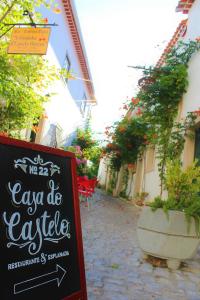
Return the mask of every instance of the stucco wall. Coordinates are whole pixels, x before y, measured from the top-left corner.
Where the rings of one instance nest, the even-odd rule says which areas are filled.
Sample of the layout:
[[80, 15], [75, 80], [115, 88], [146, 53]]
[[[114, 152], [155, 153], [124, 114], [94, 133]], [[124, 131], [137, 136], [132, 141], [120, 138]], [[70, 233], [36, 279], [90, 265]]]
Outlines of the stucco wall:
[[[62, 144], [68, 144], [74, 134], [77, 127], [83, 126], [86, 119], [82, 114], [80, 108], [81, 102], [82, 101], [85, 93], [86, 100], [89, 97], [85, 82], [82, 80], [68, 80], [67, 84], [60, 76], [60, 79], [55, 81], [51, 86], [50, 90], [46, 91], [46, 93], [53, 93], [49, 102], [45, 104], [45, 108], [48, 118], [43, 122], [42, 133], [40, 133], [40, 138], [36, 141], [42, 144], [51, 146], [51, 141], [55, 133], [55, 128], [62, 128], [59, 131], [59, 142], [57, 137], [58, 147]], [[57, 0], [58, 5], [61, 10], [61, 14], [55, 14], [50, 8], [49, 10], [42, 6], [39, 10], [43, 17], [48, 19], [48, 23], [55, 23], [59, 25], [51, 28], [51, 32], [48, 49], [46, 57], [51, 64], [54, 65], [59, 69], [63, 68], [65, 59], [67, 54], [70, 60], [71, 65], [71, 69], [76, 76], [81, 78], [83, 77], [79, 62], [74, 46], [70, 31], [69, 30], [64, 8], [61, 0]]]
[[145, 199], [150, 200], [152, 199], [160, 194], [160, 182], [159, 175], [158, 171], [157, 166], [158, 161], [156, 159], [153, 171], [145, 173], [144, 178], [144, 184], [145, 192], [147, 192], [149, 194], [147, 198]]
[[104, 158], [100, 160], [100, 163], [98, 173], [98, 180], [100, 185], [105, 187], [106, 183], [107, 174], [108, 166], [107, 167], [108, 163], [105, 158]]
[[[59, 66], [63, 68], [66, 55], [67, 54], [70, 60], [71, 64], [71, 68], [72, 72], [78, 76], [76, 77], [83, 77], [81, 69], [79, 63], [77, 55], [76, 55], [74, 46], [70, 31], [68, 25], [65, 12], [64, 7], [61, 0], [58, 0], [57, 3], [62, 12], [59, 14], [55, 14], [52, 10], [41, 7], [40, 11], [44, 17], [44, 18], [48, 18], [49, 23], [55, 23], [59, 25], [51, 28], [51, 33], [49, 43], [54, 50]], [[90, 97], [86, 88], [85, 82], [81, 80], [70, 80], [67, 85], [71, 94], [74, 100], [78, 100], [83, 99], [84, 92], [86, 94], [86, 98]], [[77, 102], [78, 107], [80, 104], [80, 102]], [[81, 36], [81, 31], [80, 34]]]
[[[191, 59], [189, 65], [188, 74], [189, 72], [189, 84], [188, 89], [186, 93], [183, 98], [182, 115], [182, 117], [185, 117], [187, 113], [196, 110], [200, 107], [200, 50], [199, 52], [194, 54]], [[188, 16], [188, 21], [187, 32], [185, 36], [184, 40], [188, 41], [189, 40], [194, 40], [198, 37], [200, 36], [200, 0], [196, 0], [193, 5]]]

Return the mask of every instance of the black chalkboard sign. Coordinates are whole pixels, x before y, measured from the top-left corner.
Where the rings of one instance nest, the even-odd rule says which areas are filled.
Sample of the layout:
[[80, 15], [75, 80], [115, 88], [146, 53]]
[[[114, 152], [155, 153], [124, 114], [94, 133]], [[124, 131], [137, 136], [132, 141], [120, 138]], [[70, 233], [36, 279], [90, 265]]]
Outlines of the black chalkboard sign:
[[0, 300], [25, 300], [29, 299], [60, 300], [87, 300], [83, 255], [79, 205], [76, 182], [75, 159], [72, 153], [7, 138], [1, 137], [0, 142], [0, 236]]

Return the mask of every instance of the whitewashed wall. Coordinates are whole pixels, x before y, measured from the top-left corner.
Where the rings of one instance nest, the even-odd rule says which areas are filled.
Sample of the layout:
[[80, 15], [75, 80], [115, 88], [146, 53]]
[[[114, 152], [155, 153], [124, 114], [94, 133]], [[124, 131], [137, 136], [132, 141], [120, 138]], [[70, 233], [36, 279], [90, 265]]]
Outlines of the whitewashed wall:
[[[72, 98], [68, 89], [61, 77], [60, 80], [55, 80], [50, 89], [47, 93], [52, 92], [53, 96], [50, 97], [50, 101], [45, 104], [45, 110], [48, 117], [45, 121], [42, 133], [40, 140], [40, 144], [49, 145], [51, 140], [52, 134], [52, 130], [51, 125], [58, 125], [61, 129], [60, 143], [62, 144], [71, 133], [74, 132], [77, 127], [81, 125], [82, 117], [79, 109]], [[47, 58], [51, 64], [57, 66], [55, 67], [60, 68], [59, 64], [53, 50], [49, 44], [47, 55]]]
[[160, 194], [160, 180], [157, 165], [158, 161], [156, 159], [155, 163], [154, 170], [150, 172], [145, 173], [144, 176], [143, 181], [144, 179], [144, 190], [149, 194], [146, 200], [150, 200], [154, 198]]
[[108, 169], [108, 163], [105, 158], [102, 158], [100, 161], [100, 163], [98, 173], [98, 177], [97, 175], [99, 183], [102, 187], [104, 187], [106, 186], [107, 173]]
[[[184, 96], [183, 99], [183, 104], [182, 117], [185, 117], [187, 113], [196, 110], [200, 108], [200, 50], [199, 52], [193, 55], [189, 64], [189, 84], [187, 92]], [[200, 37], [200, 0], [196, 0], [193, 5], [189, 13], [188, 18], [188, 25], [187, 32], [185, 36], [184, 40], [194, 40], [198, 37]]]

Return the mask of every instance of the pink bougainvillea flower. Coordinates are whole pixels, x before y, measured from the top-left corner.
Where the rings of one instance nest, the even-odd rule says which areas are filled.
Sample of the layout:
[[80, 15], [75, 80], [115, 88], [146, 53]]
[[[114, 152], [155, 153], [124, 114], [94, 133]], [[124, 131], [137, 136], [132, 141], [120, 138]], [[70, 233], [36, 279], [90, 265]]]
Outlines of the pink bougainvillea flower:
[[76, 157], [76, 161], [77, 165], [80, 165], [82, 163], [81, 159], [77, 158]]
[[195, 40], [198, 42], [200, 42], [200, 37], [197, 37]]
[[82, 154], [81, 147], [78, 145], [75, 146], [76, 152], [78, 154]]

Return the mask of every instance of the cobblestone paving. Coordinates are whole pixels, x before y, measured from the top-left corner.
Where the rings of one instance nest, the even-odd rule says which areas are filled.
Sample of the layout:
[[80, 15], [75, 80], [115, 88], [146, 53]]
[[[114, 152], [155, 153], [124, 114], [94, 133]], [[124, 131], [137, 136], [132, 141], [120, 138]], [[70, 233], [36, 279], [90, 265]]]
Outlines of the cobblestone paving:
[[126, 201], [114, 198], [106, 195], [102, 192], [98, 191], [90, 209], [87, 208], [84, 203], [81, 203], [81, 210], [84, 246], [88, 296], [88, 300], [149, 300], [153, 299], [160, 300], [200, 300], [200, 253], [193, 260], [187, 261], [184, 267], [176, 271], [170, 271], [165, 268], [151, 267], [153, 266], [143, 260], [141, 251], [138, 245], [136, 233], [136, 226], [138, 217], [140, 212], [140, 208], [138, 208]]

